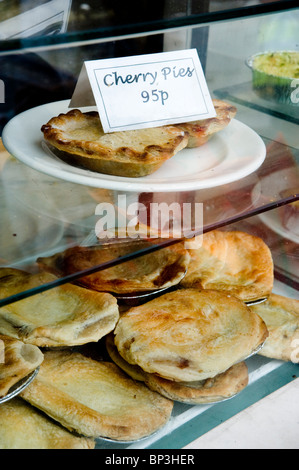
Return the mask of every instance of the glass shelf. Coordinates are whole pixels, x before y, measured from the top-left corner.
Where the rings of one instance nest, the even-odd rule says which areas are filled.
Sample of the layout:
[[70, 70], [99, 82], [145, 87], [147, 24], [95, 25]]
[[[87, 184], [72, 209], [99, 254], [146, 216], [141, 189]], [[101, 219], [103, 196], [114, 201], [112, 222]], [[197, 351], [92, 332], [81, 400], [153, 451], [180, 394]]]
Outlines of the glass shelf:
[[[267, 149], [267, 156], [264, 162], [256, 172], [236, 182], [214, 188], [190, 192], [174, 193], [118, 193], [114, 191], [91, 188], [62, 181], [52, 177], [42, 175], [12, 158], [4, 151], [2, 152], [3, 162], [0, 187], [2, 206], [1, 212], [6, 221], [2, 226], [1, 234], [3, 238], [0, 255], [2, 267], [10, 266], [32, 272], [37, 270], [36, 260], [40, 257], [61, 252], [72, 246], [84, 246], [104, 243], [98, 240], [95, 235], [95, 228], [99, 217], [95, 215], [97, 204], [104, 201], [114, 202], [120, 195], [125, 195], [143, 204], [148, 209], [145, 213], [150, 214], [151, 204], [171, 203], [176, 202], [182, 210], [185, 200], [193, 204], [202, 202], [203, 214], [203, 226], [195, 227], [194, 220], [190, 226], [191, 234], [198, 234], [230, 225], [295, 201], [299, 199], [299, 177], [298, 172], [299, 150], [264, 138]], [[81, 277], [173, 244], [181, 240], [170, 233], [170, 238], [154, 237], [151, 244], [141, 250], [74, 274], [60, 278], [55, 281], [1, 300], [0, 307], [16, 301], [72, 281], [76, 281]], [[148, 226], [148, 220], [143, 220], [140, 215], [139, 222]]]
[[298, 377], [298, 364], [267, 360], [260, 356], [257, 356], [247, 361], [249, 373], [249, 385], [237, 396], [229, 400], [219, 404], [190, 406], [179, 403], [175, 403], [172, 419], [168, 426], [152, 438], [147, 439], [142, 442], [133, 444], [129, 446], [108, 443], [101, 440], [97, 440], [96, 449], [112, 449], [116, 450], [127, 449], [181, 449], [194, 440], [199, 438], [206, 433], [227, 420], [231, 418], [250, 406], [269, 395], [273, 392], [294, 380]]
[[[10, 53], [41, 48], [56, 47], [60, 45], [76, 46], [82, 41], [86, 44], [90, 41], [100, 41], [105, 38], [114, 39], [123, 36], [132, 37], [169, 29], [188, 27], [200, 24], [206, 24], [217, 21], [251, 16], [296, 8], [299, 4], [294, 0], [284, 0], [268, 1], [226, 0], [220, 1], [206, 0], [199, 2], [192, 0], [166, 1], [162, 2], [158, 0], [150, 3], [150, 7], [141, 0], [129, 2], [124, 10], [120, 1], [111, 1], [108, 8], [95, 0], [90, 0], [85, 3], [75, 0], [41, 0], [37, 1], [23, 0], [3, 0], [0, 5], [0, 16], [3, 20], [1, 27], [0, 44], [0, 53]], [[32, 17], [37, 14], [40, 19], [40, 27], [24, 26], [25, 16], [28, 11]]]
[[245, 83], [241, 83], [230, 87], [214, 90], [214, 94], [220, 99], [233, 101], [238, 104], [244, 105], [256, 110], [273, 116], [295, 124], [299, 124], [299, 115], [297, 106], [290, 106], [276, 103], [275, 101], [266, 101], [257, 95], [252, 88], [252, 82], [247, 82]]

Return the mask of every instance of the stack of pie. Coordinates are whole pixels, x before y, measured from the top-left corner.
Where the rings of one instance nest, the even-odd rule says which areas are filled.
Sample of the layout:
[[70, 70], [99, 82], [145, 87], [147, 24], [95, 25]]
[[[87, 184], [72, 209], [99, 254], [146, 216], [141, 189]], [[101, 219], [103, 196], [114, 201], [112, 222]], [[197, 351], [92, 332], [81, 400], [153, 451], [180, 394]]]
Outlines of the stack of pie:
[[[297, 356], [299, 302], [273, 294], [273, 264], [270, 251], [261, 239], [243, 232], [214, 230], [186, 243], [180, 242], [136, 257], [130, 255], [151, 247], [151, 242], [144, 240], [132, 240], [88, 247], [74, 247], [50, 257], [36, 260], [40, 271], [34, 274], [11, 268], [0, 268], [0, 299], [46, 285], [49, 289], [0, 308], [0, 340], [5, 347], [6, 359], [0, 366], [0, 393], [3, 397], [23, 378], [38, 368], [37, 375], [27, 388], [21, 391], [20, 396], [0, 405], [1, 428], [0, 433], [0, 448], [93, 448], [97, 437], [121, 443], [146, 438], [166, 426], [172, 415], [174, 403], [197, 404], [213, 403], [232, 398], [246, 387], [249, 379], [246, 359], [257, 352], [271, 358], [295, 361]], [[122, 295], [135, 294], [142, 299], [133, 306], [123, 306]], [[93, 344], [105, 353], [100, 357], [91, 357], [83, 348]], [[58, 282], [61, 277], [82, 272], [82, 278], [66, 284]], [[120, 259], [125, 261], [101, 270], [101, 264]], [[18, 424], [21, 419], [32, 432], [27, 437]], [[142, 296], [145, 292], [152, 292], [151, 300]]]
[[[94, 439], [99, 437], [121, 441], [136, 440], [151, 435], [167, 423], [172, 413], [173, 402], [128, 378], [116, 365], [87, 357], [74, 349], [92, 343], [97, 343], [114, 329], [119, 318], [119, 310], [116, 298], [108, 293], [95, 291], [72, 284], [55, 285], [58, 279], [52, 274], [44, 272], [32, 274], [14, 268], [2, 268], [0, 272], [0, 298], [8, 297], [44, 285], [53, 285], [50, 289], [0, 308], [0, 339], [3, 346], [3, 364], [0, 364], [0, 393], [4, 398], [13, 386], [32, 371], [39, 367], [38, 373], [30, 385], [22, 391], [19, 398], [0, 405], [1, 426], [0, 437], [0, 448], [94, 448]], [[22, 423], [28, 423], [28, 428], [37, 427], [28, 437], [18, 424], [22, 419]]]
[[189, 288], [167, 293], [145, 304], [131, 308], [121, 316], [113, 334], [107, 337], [107, 348], [113, 360], [136, 380], [142, 381], [152, 389], [173, 400], [189, 403], [209, 403], [229, 398], [244, 388], [248, 382], [247, 368], [244, 361], [261, 347], [269, 334], [264, 321], [239, 299], [223, 292], [211, 290], [201, 290]]

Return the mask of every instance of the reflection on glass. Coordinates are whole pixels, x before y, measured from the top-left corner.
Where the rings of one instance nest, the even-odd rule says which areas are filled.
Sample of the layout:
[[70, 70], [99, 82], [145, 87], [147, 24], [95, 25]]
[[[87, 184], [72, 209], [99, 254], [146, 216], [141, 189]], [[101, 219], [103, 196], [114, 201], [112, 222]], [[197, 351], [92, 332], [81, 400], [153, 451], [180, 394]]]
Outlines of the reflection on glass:
[[47, 2], [43, 1], [36, 2], [28, 1], [20, 2], [3, 0], [0, 4], [0, 13], [1, 23], [0, 40], [32, 37], [37, 36], [46, 36], [65, 32], [67, 28], [70, 9], [71, 4], [71, 0], [52, 0]]

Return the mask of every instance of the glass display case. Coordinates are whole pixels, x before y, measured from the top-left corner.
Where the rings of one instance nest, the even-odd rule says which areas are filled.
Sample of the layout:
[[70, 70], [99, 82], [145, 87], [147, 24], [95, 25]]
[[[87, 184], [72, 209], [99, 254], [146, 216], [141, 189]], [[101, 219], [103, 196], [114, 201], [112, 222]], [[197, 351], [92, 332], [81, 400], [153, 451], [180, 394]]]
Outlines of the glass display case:
[[[298, 161], [299, 157], [299, 74], [291, 83], [292, 104], [281, 103], [257, 93], [253, 85], [253, 73], [247, 62], [255, 54], [271, 51], [298, 51], [298, 2], [290, 0], [202, 0], [129, 1], [126, 5], [119, 1], [71, 0], [1, 0], [0, 5], [0, 131], [3, 136], [0, 152], [0, 202], [1, 208], [0, 267], [18, 269], [34, 274], [40, 270], [38, 260], [51, 257], [72, 247], [108, 246], [128, 239], [128, 206], [141, 207], [146, 211], [136, 213], [140, 231], [133, 232], [135, 237], [146, 231], [146, 245], [135, 243], [119, 256], [112, 253], [101, 263], [59, 275], [51, 280], [34, 286], [22, 285], [14, 291], [0, 290], [0, 308], [5, 309], [17, 302], [28, 299], [93, 274], [158, 251], [215, 230], [239, 230], [260, 237], [270, 249], [274, 264], [274, 292], [298, 300], [299, 273], [298, 242], [299, 234], [298, 213], [286, 222], [286, 210], [298, 211], [299, 187]], [[202, 159], [195, 170], [193, 157], [166, 162], [165, 169], [143, 178], [113, 177], [71, 167], [43, 149], [41, 127], [50, 117], [66, 111], [75, 89], [82, 66], [85, 61], [182, 50], [197, 49], [211, 96], [238, 108], [236, 116], [227, 129], [201, 149]], [[95, 447], [101, 449], [180, 449], [222, 422], [294, 379], [298, 373], [298, 364], [264, 357], [257, 354], [247, 360], [250, 384], [237, 396], [221, 403], [202, 405], [175, 403], [171, 419], [166, 427], [143, 441], [124, 444], [98, 439]], [[149, 233], [149, 211], [153, 204], [166, 208], [174, 204], [177, 212], [166, 211], [165, 227], [156, 227]], [[200, 208], [200, 217], [191, 214], [187, 227], [177, 235], [170, 229], [181, 217], [185, 203]], [[109, 219], [105, 214], [105, 225], [110, 237], [101, 235], [97, 229], [108, 206], [115, 208]], [[121, 308], [130, 308], [136, 301], [118, 297]], [[90, 346], [105, 355], [102, 340]], [[12, 142], [11, 123], [16, 123], [13, 128], [15, 135]]]

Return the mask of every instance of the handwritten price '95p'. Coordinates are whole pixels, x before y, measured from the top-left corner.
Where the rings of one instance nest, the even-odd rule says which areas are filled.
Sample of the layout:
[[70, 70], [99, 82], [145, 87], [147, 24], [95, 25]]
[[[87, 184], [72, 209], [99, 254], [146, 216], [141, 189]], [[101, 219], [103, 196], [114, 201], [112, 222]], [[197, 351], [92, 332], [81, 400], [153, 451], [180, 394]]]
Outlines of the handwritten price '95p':
[[147, 90], [142, 91], [141, 96], [143, 100], [143, 103], [148, 103], [149, 101], [158, 102], [164, 105], [167, 100], [169, 96], [170, 95], [166, 92], [167, 91], [154, 89], [150, 92], [146, 91]]

